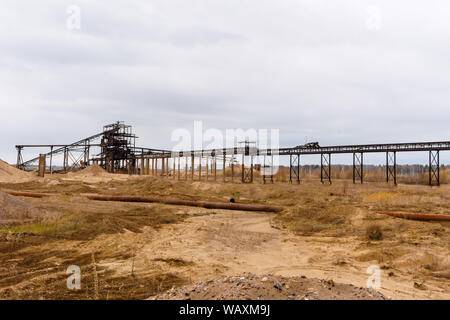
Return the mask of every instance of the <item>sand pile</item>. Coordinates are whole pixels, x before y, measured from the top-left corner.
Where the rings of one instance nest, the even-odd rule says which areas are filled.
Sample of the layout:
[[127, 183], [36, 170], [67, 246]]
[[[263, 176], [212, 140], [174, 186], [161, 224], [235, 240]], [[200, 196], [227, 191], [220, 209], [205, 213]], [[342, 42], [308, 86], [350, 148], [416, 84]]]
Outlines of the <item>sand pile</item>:
[[296, 277], [286, 277], [270, 275], [263, 275], [259, 276], [247, 274], [242, 276], [228, 277], [199, 283], [170, 290], [153, 298], [159, 300], [266, 300], [376, 300], [382, 300], [387, 299], [380, 293], [371, 289], [357, 287], [350, 284], [341, 284], [335, 283], [331, 280], [308, 279], [304, 276]]
[[86, 167], [86, 168], [72, 174], [77, 176], [94, 177], [109, 177], [111, 174], [98, 165], [96, 164]]
[[8, 183], [15, 182], [23, 182], [28, 180], [32, 178], [32, 174], [18, 169], [1, 160], [0, 161], [0, 182], [4, 182]]
[[9, 195], [2, 192], [0, 192], [0, 221], [5, 220], [17, 220], [32, 219], [41, 216], [41, 212], [19, 198], [14, 196]]
[[63, 181], [82, 181], [88, 183], [108, 182], [112, 180], [125, 180], [129, 179], [130, 175], [117, 174], [109, 173], [97, 164], [92, 165], [87, 167], [81, 170], [76, 172], [72, 172], [68, 173], [67, 178], [62, 178]]

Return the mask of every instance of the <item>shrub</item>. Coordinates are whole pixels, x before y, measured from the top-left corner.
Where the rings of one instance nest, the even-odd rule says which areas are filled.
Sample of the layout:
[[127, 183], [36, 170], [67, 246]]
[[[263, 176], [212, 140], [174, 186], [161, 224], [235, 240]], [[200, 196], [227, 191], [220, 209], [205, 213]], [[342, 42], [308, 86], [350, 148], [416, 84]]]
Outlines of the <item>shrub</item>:
[[371, 240], [381, 240], [383, 239], [383, 235], [382, 228], [380, 225], [376, 224], [372, 224], [366, 227], [366, 236]]

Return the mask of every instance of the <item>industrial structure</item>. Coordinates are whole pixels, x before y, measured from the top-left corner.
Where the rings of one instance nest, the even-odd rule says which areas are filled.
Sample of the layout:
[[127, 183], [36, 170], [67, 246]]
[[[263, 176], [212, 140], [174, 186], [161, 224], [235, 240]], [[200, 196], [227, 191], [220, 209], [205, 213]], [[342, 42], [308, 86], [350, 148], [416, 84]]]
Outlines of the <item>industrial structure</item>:
[[[264, 183], [273, 182], [274, 171], [273, 156], [289, 156], [289, 182], [300, 183], [300, 167], [302, 155], [320, 155], [320, 174], [322, 183], [331, 183], [332, 154], [353, 154], [353, 183], [364, 183], [364, 153], [386, 153], [386, 181], [397, 184], [397, 152], [428, 152], [428, 164], [429, 185], [440, 185], [440, 152], [450, 150], [450, 141], [432, 142], [355, 145], [333, 146], [321, 146], [316, 142], [289, 148], [269, 149], [260, 149], [248, 141], [244, 142], [243, 146], [230, 148], [203, 150], [173, 151], [141, 147], [136, 146], [136, 135], [132, 132], [132, 127], [121, 122], [105, 125], [102, 132], [70, 144], [64, 145], [17, 145], [17, 167], [24, 170], [29, 170], [37, 167], [40, 174], [78, 170], [92, 164], [98, 164], [110, 173], [120, 173], [169, 176], [180, 179], [194, 179], [196, 162], [198, 166], [198, 177], [202, 180], [202, 162], [206, 161], [205, 171], [207, 181], [210, 174], [215, 181], [217, 177], [217, 161], [222, 162], [223, 180], [226, 181], [225, 169], [227, 165], [231, 170], [231, 181], [235, 178], [234, 169], [240, 156], [241, 175], [240, 180], [244, 183], [251, 183], [254, 179], [254, 156], [264, 160], [258, 166]], [[29, 148], [45, 148], [50, 151], [29, 160], [23, 161], [23, 150]], [[53, 160], [56, 155], [62, 155], [64, 164], [56, 169]], [[172, 170], [168, 166], [171, 158]], [[99, 150], [96, 155], [92, 150]], [[181, 168], [182, 159], [185, 167]]]
[[[110, 173], [119, 172], [133, 174], [138, 174], [136, 160], [146, 157], [157, 155], [161, 157], [169, 154], [170, 152], [162, 150], [136, 147], [136, 136], [132, 131], [132, 127], [119, 121], [118, 122], [104, 126], [102, 132], [96, 134], [70, 144], [62, 145], [49, 144], [31, 145], [17, 145], [17, 168], [25, 170], [29, 170], [35, 167], [42, 155], [45, 155], [46, 161], [49, 165], [47, 166], [50, 173], [57, 172], [66, 172], [78, 170], [92, 164], [98, 164]], [[23, 150], [28, 148], [50, 149], [49, 152], [25, 161], [23, 159]], [[62, 166], [56, 169], [53, 162], [54, 158], [61, 154], [63, 158]], [[94, 155], [92, 152], [95, 148], [99, 153]]]

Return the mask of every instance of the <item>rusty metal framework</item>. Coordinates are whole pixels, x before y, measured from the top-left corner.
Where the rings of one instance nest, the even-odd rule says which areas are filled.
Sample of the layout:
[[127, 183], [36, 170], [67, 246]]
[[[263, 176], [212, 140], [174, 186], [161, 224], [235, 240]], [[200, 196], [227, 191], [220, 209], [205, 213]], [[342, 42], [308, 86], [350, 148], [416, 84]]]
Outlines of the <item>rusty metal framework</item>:
[[439, 186], [440, 184], [440, 154], [439, 150], [435, 151], [430, 149], [429, 154], [429, 184], [430, 186], [435, 185]]
[[[145, 156], [152, 155], [165, 155], [171, 153], [165, 150], [136, 147], [135, 143], [137, 136], [133, 134], [131, 126], [119, 121], [118, 122], [104, 126], [102, 132], [70, 144], [62, 144], [16, 145], [17, 153], [17, 167], [24, 170], [32, 170], [38, 163], [40, 156], [38, 156], [26, 161], [23, 160], [23, 150], [31, 148], [46, 149], [51, 150], [43, 155], [50, 160], [47, 160], [49, 173], [75, 171], [94, 163], [99, 165], [109, 172], [127, 172], [131, 174], [138, 173], [137, 162]], [[54, 157], [62, 154], [63, 159], [62, 164], [57, 170], [54, 165]], [[96, 149], [100, 152], [96, 155], [92, 156], [92, 149]]]
[[331, 153], [327, 153], [325, 154], [321, 154], [321, 182], [323, 183], [327, 180], [330, 185], [331, 183]]
[[[120, 172], [132, 174], [147, 174], [172, 177], [180, 179], [194, 179], [195, 166], [198, 161], [198, 180], [204, 180], [217, 179], [217, 161], [222, 161], [223, 181], [226, 182], [225, 170], [227, 161], [231, 167], [231, 181], [234, 180], [238, 156], [242, 156], [241, 182], [250, 183], [254, 181], [254, 170], [256, 166], [261, 175], [263, 183], [274, 181], [274, 156], [289, 156], [289, 183], [295, 182], [300, 183], [301, 170], [300, 159], [301, 155], [320, 155], [320, 164], [321, 182], [332, 182], [331, 172], [332, 168], [331, 158], [333, 154], [353, 154], [353, 182], [364, 183], [364, 166], [363, 159], [365, 153], [386, 153], [386, 181], [397, 184], [397, 152], [405, 152], [420, 151], [429, 153], [429, 184], [440, 186], [440, 152], [450, 150], [450, 141], [382, 144], [331, 146], [321, 146], [316, 142], [289, 148], [267, 149], [258, 149], [253, 142], [244, 141], [242, 145], [238, 147], [204, 150], [176, 151], [140, 147], [136, 146], [136, 136], [133, 132], [131, 126], [119, 121], [103, 127], [103, 131], [99, 133], [71, 144], [63, 145], [52, 144], [46, 145], [17, 145], [17, 167], [26, 170], [35, 169], [42, 155], [23, 161], [23, 150], [30, 148], [43, 148], [51, 150], [44, 154], [48, 165], [48, 172], [53, 173], [59, 171], [66, 172], [79, 169], [94, 163], [98, 164], [110, 172]], [[63, 165], [56, 169], [53, 158], [58, 155], [63, 156]], [[206, 159], [206, 178], [202, 178], [202, 159]], [[264, 158], [261, 164], [254, 164], [254, 159]], [[181, 168], [181, 160], [185, 161], [185, 168]], [[172, 159], [172, 170], [169, 166], [169, 159]], [[178, 171], [176, 164], [176, 158], [178, 158]], [[98, 150], [97, 154], [92, 150]]]
[[274, 172], [273, 155], [270, 154], [270, 151], [268, 154], [264, 154], [263, 157], [263, 164], [261, 168], [261, 173], [263, 180], [263, 184], [267, 184], [267, 179], [269, 179], [270, 183], [274, 183]]
[[354, 185], [358, 180], [362, 184], [363, 184], [364, 178], [363, 156], [363, 153], [353, 153], [353, 181]]
[[394, 152], [386, 152], [386, 182], [389, 183], [391, 177], [395, 185], [397, 185], [397, 172], [396, 151], [392, 151]]
[[294, 179], [297, 183], [298, 184], [300, 184], [300, 154], [292, 154], [288, 157], [290, 157], [290, 168], [289, 172], [290, 172], [289, 177], [289, 181], [291, 184]]
[[104, 126], [101, 141], [101, 152], [98, 157], [91, 159], [96, 163], [98, 163], [109, 172], [117, 172], [125, 170], [129, 171], [136, 168], [135, 145], [136, 135], [132, 133], [132, 127], [121, 122], [117, 122], [109, 125]]
[[[241, 179], [242, 183], [252, 183], [253, 181], [253, 176], [254, 166], [253, 168], [254, 155], [258, 155], [256, 151], [255, 142], [251, 142], [247, 140], [247, 141], [242, 142], [244, 145], [244, 149], [242, 155], [242, 166], [241, 175], [242, 173]], [[250, 162], [248, 166], [246, 166], [246, 158], [249, 158]], [[226, 155], [226, 151], [223, 151], [224, 156]], [[236, 152], [236, 150], [233, 151]]]

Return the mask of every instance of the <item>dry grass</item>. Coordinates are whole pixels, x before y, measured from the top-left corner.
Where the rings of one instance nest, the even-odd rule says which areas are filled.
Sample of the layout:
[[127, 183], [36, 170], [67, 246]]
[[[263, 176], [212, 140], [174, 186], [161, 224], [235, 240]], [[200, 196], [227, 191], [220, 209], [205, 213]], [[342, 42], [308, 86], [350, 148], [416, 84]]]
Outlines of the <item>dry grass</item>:
[[281, 215], [275, 218], [275, 222], [282, 224], [298, 235], [311, 235], [320, 232], [330, 231], [329, 232], [342, 234], [348, 231], [348, 222], [350, 217], [354, 212], [354, 208], [347, 206], [338, 206], [336, 207], [327, 207], [323, 208], [313, 207], [296, 207]]
[[19, 224], [0, 227], [0, 233], [22, 233], [24, 232], [52, 238], [81, 240], [92, 239], [101, 234], [110, 234], [121, 233], [127, 230], [134, 232], [140, 232], [144, 226], [150, 226], [156, 229], [162, 225], [179, 222], [188, 216], [178, 208], [165, 206], [157, 204], [143, 204], [109, 203], [107, 204], [89, 200], [83, 197], [67, 197], [66, 195], [53, 197], [48, 201], [43, 201], [39, 199], [24, 199], [28, 204], [37, 210], [48, 212], [57, 212], [58, 214], [50, 215], [44, 219], [39, 217], [33, 220], [20, 223]]
[[383, 238], [383, 234], [382, 227], [378, 224], [371, 224], [366, 227], [366, 235], [369, 240], [382, 240]]
[[[70, 299], [84, 298], [115, 299], [143, 298], [188, 281], [176, 274], [150, 268], [145, 272], [134, 272], [128, 277], [116, 275], [100, 267], [103, 261], [133, 259], [128, 249], [114, 249], [114, 255], [101, 247], [95, 253], [97, 281], [92, 273], [92, 252], [84, 256], [77, 255], [74, 251], [66, 252], [39, 249], [41, 244], [77, 241], [95, 244], [95, 238], [103, 234], [123, 234], [127, 232], [140, 233], [145, 225], [156, 229], [164, 225], [183, 221], [187, 217], [204, 214], [208, 210], [186, 210], [182, 207], [151, 204], [106, 203], [86, 200], [80, 193], [127, 194], [156, 196], [192, 200], [208, 200], [228, 202], [231, 197], [237, 202], [282, 205], [289, 209], [272, 217], [274, 226], [285, 228], [300, 237], [323, 237], [324, 244], [334, 246], [333, 239], [350, 243], [357, 249], [342, 256], [336, 257], [329, 262], [342, 268], [356, 261], [364, 263], [374, 261], [397, 268], [396, 272], [415, 272], [422, 276], [445, 277], [445, 272], [450, 269], [448, 258], [450, 251], [450, 234], [448, 225], [405, 220], [374, 214], [376, 210], [450, 214], [450, 199], [448, 186], [433, 188], [422, 186], [400, 185], [396, 187], [381, 183], [354, 185], [346, 181], [336, 181], [331, 185], [322, 185], [316, 181], [303, 181], [301, 185], [276, 183], [264, 185], [257, 181], [252, 184], [179, 181], [172, 178], [143, 177], [124, 181], [103, 182], [92, 184], [80, 181], [60, 181], [56, 184], [32, 182], [20, 184], [0, 185], [3, 188], [54, 193], [58, 195], [47, 199], [22, 199], [32, 206], [45, 211], [59, 213], [44, 220], [39, 220], [0, 227], [0, 297], [39, 298], [38, 292], [47, 292], [47, 297]], [[3, 290], [47, 273], [56, 265], [49, 263], [56, 257], [66, 265], [73, 260], [82, 267], [82, 272], [86, 272], [88, 286], [78, 293], [68, 292], [63, 281], [67, 276], [61, 267], [55, 277], [22, 291]], [[191, 262], [163, 257], [159, 262], [173, 268], [189, 267]], [[26, 232], [33, 235], [14, 242], [1, 240], [9, 236]], [[280, 179], [286, 179], [286, 172], [280, 172]], [[383, 241], [367, 241], [378, 239], [381, 233]]]
[[425, 251], [418, 260], [418, 264], [423, 268], [429, 271], [435, 272], [438, 271], [449, 271], [450, 269], [450, 260], [448, 256], [446, 257], [442, 257], [435, 254], [429, 251]]

